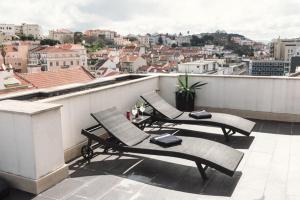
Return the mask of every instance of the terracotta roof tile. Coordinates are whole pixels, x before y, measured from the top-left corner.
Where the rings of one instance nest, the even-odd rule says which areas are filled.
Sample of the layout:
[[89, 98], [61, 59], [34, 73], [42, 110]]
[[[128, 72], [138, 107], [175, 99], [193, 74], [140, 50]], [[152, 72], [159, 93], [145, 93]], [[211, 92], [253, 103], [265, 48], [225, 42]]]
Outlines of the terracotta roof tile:
[[40, 72], [36, 73], [20, 74], [16, 74], [20, 77], [25, 81], [31, 83], [34, 87], [39, 88], [45, 88], [58, 86], [70, 84], [75, 83], [81, 83], [88, 82], [94, 79], [94, 77], [82, 67], [79, 68], [65, 69], [54, 71]]

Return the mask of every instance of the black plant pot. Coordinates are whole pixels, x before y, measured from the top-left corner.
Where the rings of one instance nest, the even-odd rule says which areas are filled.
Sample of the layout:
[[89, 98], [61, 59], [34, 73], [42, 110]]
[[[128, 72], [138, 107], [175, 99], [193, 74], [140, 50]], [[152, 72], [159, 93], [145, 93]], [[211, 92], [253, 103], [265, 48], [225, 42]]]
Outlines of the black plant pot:
[[195, 93], [192, 93], [192, 95], [188, 95], [188, 94], [184, 92], [178, 92], [180, 91], [176, 92], [176, 108], [181, 111], [194, 111], [194, 107]]

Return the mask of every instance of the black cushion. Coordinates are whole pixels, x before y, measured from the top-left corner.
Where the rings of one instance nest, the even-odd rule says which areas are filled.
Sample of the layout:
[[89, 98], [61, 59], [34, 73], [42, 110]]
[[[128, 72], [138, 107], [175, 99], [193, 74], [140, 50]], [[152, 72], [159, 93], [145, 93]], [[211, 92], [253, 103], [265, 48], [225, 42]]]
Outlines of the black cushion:
[[194, 111], [190, 113], [189, 112], [189, 116], [195, 119], [207, 119], [212, 117], [211, 113], [208, 112], [204, 110], [200, 111]]
[[168, 147], [181, 144], [182, 143], [182, 139], [177, 137], [173, 135], [167, 134], [162, 134], [164, 135], [157, 136], [150, 138], [150, 142], [156, 144], [157, 144], [164, 147]]
[[0, 199], [2, 199], [7, 196], [9, 195], [9, 189], [8, 185], [4, 180], [0, 179]]

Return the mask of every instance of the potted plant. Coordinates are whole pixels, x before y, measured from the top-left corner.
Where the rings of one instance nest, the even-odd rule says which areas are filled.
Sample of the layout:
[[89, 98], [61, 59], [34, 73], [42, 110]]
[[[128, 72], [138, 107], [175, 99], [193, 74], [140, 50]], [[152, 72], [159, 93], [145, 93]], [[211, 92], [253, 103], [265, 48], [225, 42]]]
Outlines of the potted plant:
[[194, 109], [194, 103], [197, 89], [202, 89], [200, 88], [208, 83], [203, 83], [200, 81], [197, 82], [189, 86], [189, 78], [187, 73], [186, 72], [184, 76], [179, 76], [178, 81], [179, 85], [177, 85], [178, 88], [176, 92], [176, 108], [182, 111], [193, 111]]

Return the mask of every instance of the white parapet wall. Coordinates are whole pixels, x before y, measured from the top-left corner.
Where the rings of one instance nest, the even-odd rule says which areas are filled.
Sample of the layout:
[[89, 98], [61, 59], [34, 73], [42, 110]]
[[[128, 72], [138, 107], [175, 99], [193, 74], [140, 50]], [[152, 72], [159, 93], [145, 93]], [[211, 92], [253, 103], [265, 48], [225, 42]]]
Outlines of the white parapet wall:
[[140, 95], [147, 92], [158, 90], [159, 76], [150, 76], [122, 82], [97, 88], [76, 92], [51, 98], [44, 99], [37, 102], [60, 104], [62, 105], [61, 112], [62, 133], [63, 139], [63, 147], [65, 151], [65, 160], [68, 161], [80, 155], [80, 148], [86, 143], [86, 138], [81, 133], [81, 129], [97, 124], [95, 120], [89, 114], [114, 106], [116, 106], [119, 111], [125, 114], [126, 111], [130, 111], [135, 104], [140, 99]]
[[[246, 117], [269, 120], [274, 120], [296, 122], [300, 122], [300, 104], [300, 94], [299, 90], [300, 86], [300, 78], [276, 77], [265, 77], [243, 76], [229, 76], [195, 75], [190, 75], [190, 84], [200, 81], [209, 83], [197, 91], [195, 105], [198, 108], [204, 108], [209, 109], [212, 111], [227, 112], [240, 115]], [[174, 75], [164, 75], [160, 76], [159, 87], [160, 93], [167, 101], [173, 105], [175, 105], [175, 94], [178, 76], [178, 74]]]
[[32, 193], [39, 193], [57, 183], [68, 176], [68, 169], [64, 161], [61, 125], [61, 113], [60, 111], [61, 105], [45, 103], [29, 102], [10, 100], [0, 101], [0, 173], [0, 177], [6, 179], [11, 186]]

